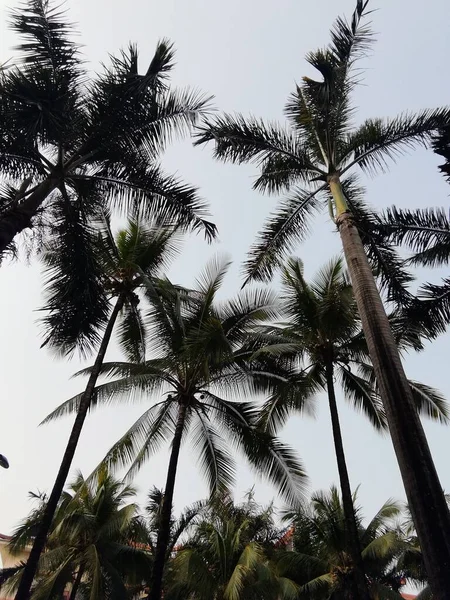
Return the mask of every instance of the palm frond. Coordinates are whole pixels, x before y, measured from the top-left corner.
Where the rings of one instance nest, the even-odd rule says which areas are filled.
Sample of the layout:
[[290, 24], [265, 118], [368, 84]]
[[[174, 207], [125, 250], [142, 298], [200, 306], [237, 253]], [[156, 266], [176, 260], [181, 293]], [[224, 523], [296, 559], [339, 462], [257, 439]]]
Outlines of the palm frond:
[[314, 398], [319, 391], [323, 389], [320, 382], [308, 371], [291, 376], [286, 382], [275, 386], [274, 391], [261, 408], [260, 419], [260, 426], [266, 431], [273, 435], [277, 434], [280, 428], [284, 426], [290, 416], [294, 413], [305, 413], [309, 414], [314, 413]]
[[355, 408], [363, 412], [374, 427], [378, 430], [387, 430], [387, 422], [381, 399], [374, 393], [372, 382], [354, 373], [348, 368], [341, 367], [338, 371], [345, 398], [353, 403]]
[[448, 403], [442, 394], [437, 390], [427, 385], [415, 381], [409, 380], [409, 382], [413, 398], [419, 414], [424, 415], [433, 420], [446, 424], [449, 422], [449, 416], [450, 416]]
[[234, 116], [225, 114], [199, 127], [197, 136], [196, 144], [202, 144], [209, 141], [215, 141], [214, 156], [221, 160], [240, 164], [253, 161], [262, 171], [261, 175], [254, 184], [255, 188], [272, 192], [284, 190], [291, 184], [300, 181], [305, 182], [321, 173], [313, 166], [305, 149], [295, 135], [273, 123], [265, 125], [263, 121], [254, 118], [246, 119], [241, 115]]
[[[137, 373], [98, 386], [94, 389], [90, 406], [90, 411], [100, 406], [116, 402], [131, 402], [140, 401], [150, 393], [160, 393], [167, 385], [166, 376], [157, 370], [150, 371], [148, 367], [138, 364], [136, 368]], [[47, 416], [40, 424], [46, 424], [54, 420], [75, 412], [78, 410], [84, 391], [64, 402]], [[106, 363], [102, 369], [103, 373], [113, 372], [114, 373], [121, 372], [125, 369], [130, 369], [129, 364], [126, 362], [124, 368], [121, 363]], [[84, 374], [90, 372], [90, 368], [81, 372]]]
[[254, 542], [252, 542], [245, 547], [229, 579], [224, 591], [223, 596], [225, 600], [240, 600], [246, 581], [249, 576], [256, 568], [257, 564], [263, 560], [264, 556], [262, 550], [258, 544]]
[[362, 187], [358, 185], [358, 179], [353, 175], [342, 181], [342, 187], [354, 220], [359, 232], [371, 267], [380, 284], [382, 290], [387, 292], [388, 298], [402, 304], [410, 299], [410, 295], [407, 289], [408, 284], [413, 280], [413, 276], [405, 269], [404, 261], [398, 254], [392, 244], [381, 235], [378, 226], [378, 218], [375, 212], [367, 206], [363, 199], [364, 191]]
[[306, 238], [309, 232], [310, 218], [319, 210], [320, 206], [318, 195], [325, 189], [326, 185], [324, 184], [311, 191], [300, 189], [293, 190], [292, 194], [280, 202], [279, 208], [270, 216], [252, 247], [243, 269], [246, 276], [246, 282], [251, 280], [266, 281], [271, 278], [275, 269], [281, 265], [283, 260], [293, 249], [296, 243]]
[[363, 548], [367, 546], [371, 540], [381, 533], [384, 533], [388, 526], [394, 522], [392, 521], [400, 515], [402, 509], [400, 503], [390, 499], [388, 499], [370, 521], [366, 527], [362, 537], [361, 542]]
[[433, 267], [449, 264], [450, 256], [450, 217], [444, 208], [429, 208], [413, 210], [392, 208], [387, 209], [380, 217], [378, 227], [381, 234], [391, 243], [398, 245], [404, 245], [415, 254], [407, 260], [409, 264]]
[[199, 305], [202, 314], [207, 315], [211, 304], [226, 275], [231, 263], [229, 258], [225, 256], [215, 256], [208, 262], [196, 280], [198, 290], [199, 290], [202, 295], [202, 299]]
[[77, 174], [72, 176], [74, 180], [88, 180], [94, 183], [114, 209], [139, 212], [144, 218], [158, 220], [180, 227], [181, 230], [201, 231], [210, 242], [217, 234], [215, 225], [206, 218], [209, 214], [207, 203], [200, 198], [197, 188], [184, 183], [177, 177], [165, 174], [157, 165], [148, 166], [148, 161], [140, 150], [128, 150], [129, 157], [123, 151], [120, 156], [122, 160], [108, 163], [91, 175]]
[[362, 551], [362, 557], [365, 562], [385, 560], [388, 565], [405, 546], [404, 542], [400, 538], [397, 532], [393, 531], [389, 531], [371, 540]]
[[193, 549], [188, 549], [183, 550], [177, 554], [173, 564], [175, 571], [183, 584], [181, 587], [181, 598], [186, 598], [186, 592], [185, 585], [189, 591], [195, 590], [195, 593], [203, 600], [213, 597], [215, 587], [215, 583], [214, 573], [208, 568], [208, 564], [203, 558], [200, 553]]
[[141, 312], [135, 302], [130, 302], [125, 304], [121, 317], [118, 329], [119, 342], [123, 350], [127, 360], [139, 363], [145, 361], [146, 347], [146, 335], [145, 326]]
[[56, 221], [53, 225], [54, 234], [48, 242], [42, 257], [45, 267], [45, 295], [47, 300], [43, 310], [48, 313], [43, 320], [45, 335], [43, 346], [48, 346], [65, 355], [70, 355], [77, 348], [83, 356], [87, 356], [97, 348], [101, 339], [101, 330], [108, 318], [109, 306], [102, 280], [102, 269], [96, 245], [97, 235], [87, 221], [87, 217], [74, 204], [63, 199], [56, 207]]
[[207, 481], [211, 495], [220, 492], [229, 491], [234, 483], [235, 475], [235, 467], [233, 458], [228, 451], [224, 440], [209, 422], [208, 416], [202, 414], [202, 410], [196, 410], [196, 422], [191, 433], [194, 448], [198, 453], [198, 461]]
[[432, 146], [435, 153], [445, 158], [446, 162], [438, 167], [448, 182], [450, 179], [450, 125], [439, 130], [434, 137]]
[[292, 505], [298, 504], [302, 498], [307, 480], [305, 471], [293, 450], [268, 433], [255, 429], [246, 432], [242, 440], [242, 448], [251, 465], [274, 485], [279, 495], [288, 503]]
[[222, 323], [222, 327], [229, 341], [233, 344], [242, 344], [249, 338], [249, 330], [259, 323], [270, 321], [278, 317], [280, 313], [280, 308], [277, 296], [270, 289], [262, 288], [263, 289], [245, 290], [235, 297], [227, 302], [221, 304], [218, 308]]
[[131, 137], [137, 136], [143, 136], [143, 145], [149, 155], [155, 158], [159, 156], [169, 144], [190, 134], [200, 117], [206, 116], [210, 110], [212, 97], [195, 90], [185, 89], [169, 91], [158, 101], [154, 102], [147, 122], [137, 126], [135, 130], [131, 129], [127, 134]]
[[346, 171], [357, 163], [365, 171], [386, 170], [389, 161], [394, 161], [407, 150], [419, 146], [428, 147], [431, 143], [435, 132], [449, 123], [450, 117], [450, 108], [445, 108], [423, 110], [416, 114], [404, 113], [392, 119], [368, 119], [349, 136], [341, 151], [340, 161], [346, 165], [342, 172]]
[[364, 56], [371, 46], [373, 42], [373, 35], [369, 25], [362, 23], [363, 18], [369, 14], [367, 10], [369, 0], [357, 0], [356, 6], [350, 23], [344, 18], [338, 17], [331, 31], [331, 40], [330, 49], [340, 64], [347, 64]]
[[446, 331], [447, 327], [450, 322], [450, 277], [442, 280], [441, 284], [435, 284], [427, 283], [421, 286], [417, 293], [417, 297], [412, 299], [403, 309], [403, 314], [406, 324], [413, 323], [426, 338], [433, 339], [442, 333]]
[[71, 39], [72, 25], [65, 20], [65, 14], [57, 7], [51, 7], [48, 0], [27, 0], [21, 8], [13, 11], [11, 17], [11, 27], [24, 41], [18, 47], [26, 63], [31, 64], [35, 67], [48, 68], [55, 72], [62, 68], [67, 69], [76, 65], [79, 60], [77, 47]]
[[109, 468], [129, 467], [126, 477], [131, 478], [139, 469], [146, 460], [160, 448], [162, 444], [167, 443], [173, 434], [175, 409], [174, 402], [166, 401], [150, 407], [109, 450], [102, 462]]

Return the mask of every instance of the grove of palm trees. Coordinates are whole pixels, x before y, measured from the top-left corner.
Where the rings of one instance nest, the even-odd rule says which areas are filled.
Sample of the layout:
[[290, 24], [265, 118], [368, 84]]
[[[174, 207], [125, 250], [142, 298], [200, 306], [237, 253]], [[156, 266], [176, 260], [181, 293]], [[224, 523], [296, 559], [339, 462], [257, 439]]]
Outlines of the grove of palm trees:
[[[3, 384], [0, 491], [0, 541], [9, 559], [0, 566], [0, 598], [20, 600], [370, 600], [450, 598], [450, 524], [447, 446], [450, 411], [446, 361], [450, 318], [450, 219], [448, 211], [450, 160], [450, 109], [444, 83], [434, 86], [425, 79], [428, 47], [413, 35], [430, 16], [367, 0], [343, 1], [343, 6], [323, 0], [314, 7], [260, 5], [168, 2], [163, 6], [135, 6], [26, 0], [7, 9], [0, 61], [0, 282], [3, 288], [1, 373]], [[396, 21], [411, 24], [411, 36], [396, 35]], [[430, 33], [439, 61], [446, 43]]]

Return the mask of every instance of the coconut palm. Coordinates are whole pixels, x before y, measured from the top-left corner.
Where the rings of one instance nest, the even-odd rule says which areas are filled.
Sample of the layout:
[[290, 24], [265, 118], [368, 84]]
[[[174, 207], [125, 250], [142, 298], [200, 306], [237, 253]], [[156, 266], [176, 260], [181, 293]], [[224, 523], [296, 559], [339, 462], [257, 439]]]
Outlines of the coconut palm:
[[[128, 400], [144, 393], [151, 401], [149, 408], [111, 449], [105, 459], [107, 465], [129, 466], [128, 476], [132, 476], [164, 442], [171, 439], [171, 448], [157, 543], [150, 599], [160, 600], [166, 550], [168, 545], [174, 490], [181, 444], [189, 434], [211, 491], [227, 489], [233, 482], [235, 469], [230, 444], [242, 452], [257, 471], [273, 482], [284, 497], [297, 498], [304, 481], [304, 472], [293, 452], [269, 433], [257, 429], [258, 407], [257, 402], [236, 400], [243, 396], [247, 398], [266, 388], [272, 376], [262, 364], [248, 361], [251, 351], [246, 347], [248, 329], [277, 315], [275, 297], [266, 289], [241, 294], [231, 301], [218, 303], [217, 294], [230, 263], [216, 260], [209, 264], [197, 281], [195, 289], [188, 291], [174, 285], [167, 279], [161, 281], [151, 299], [148, 334], [151, 358], [142, 363], [104, 363], [102, 373], [117, 378], [96, 388], [92, 406], [102, 405], [118, 398]], [[54, 411], [47, 420], [78, 410], [81, 396], [77, 396], [66, 402]]]
[[[138, 543], [145, 541], [146, 531], [140, 524], [137, 504], [130, 502], [136, 493], [133, 488], [116, 480], [104, 470], [96, 473], [96, 477], [86, 481], [80, 473], [60, 500], [46, 545], [46, 552], [40, 557], [36, 581], [32, 594], [32, 600], [49, 600], [55, 597], [61, 597], [64, 590], [70, 588], [70, 600], [75, 600], [78, 593], [97, 599], [127, 597], [127, 586], [139, 581], [150, 569], [151, 561], [148, 553], [138, 547]], [[10, 542], [11, 553], [19, 553], [32, 542], [45, 509], [46, 498], [41, 496], [38, 508], [17, 527]], [[17, 581], [17, 576], [8, 582], [11, 589]]]
[[189, 89], [176, 91], [169, 88], [168, 79], [174, 64], [174, 49], [167, 40], [160, 41], [145, 73], [139, 74], [137, 48], [132, 45], [118, 56], [111, 57], [111, 63], [99, 75], [91, 76], [72, 37], [71, 27], [59, 6], [52, 6], [48, 0], [27, 0], [24, 5], [12, 12], [11, 27], [23, 39], [14, 65], [0, 71], [0, 172], [10, 183], [9, 191], [0, 198], [0, 254], [10, 249], [17, 234], [30, 227], [40, 230], [43, 221], [51, 226], [50, 211], [55, 202], [69, 204], [65, 219], [74, 219], [80, 214], [91, 218], [109, 206], [124, 208], [138, 205], [149, 215], [157, 215], [212, 236], [215, 232], [214, 226], [205, 219], [205, 205], [194, 188], [163, 172], [159, 164], [161, 154], [174, 135], [185, 135], [208, 106], [208, 98]]
[[[281, 552], [275, 557], [278, 573], [295, 581], [299, 587], [299, 598], [345, 600], [354, 600], [351, 582], [354, 567], [346, 533], [347, 525], [338, 490], [333, 487], [328, 493], [315, 493], [312, 497], [310, 503], [305, 505], [299, 510], [287, 512], [287, 516], [294, 526], [293, 544], [295, 549], [291, 552]], [[393, 598], [402, 598], [399, 591], [404, 583], [404, 572], [397, 568], [397, 560], [409, 547], [394, 520], [401, 512], [401, 505], [389, 500], [365, 527], [359, 508], [355, 510], [365, 572], [367, 576], [371, 597], [386, 600]]]
[[186, 598], [190, 600], [225, 600], [289, 598], [296, 598], [297, 586], [290, 580], [276, 577], [269, 561], [270, 555], [274, 553], [277, 539], [282, 536], [282, 531], [275, 526], [272, 505], [266, 508], [258, 506], [252, 498], [240, 505], [234, 505], [231, 499], [221, 498], [214, 501], [202, 520], [196, 527], [193, 533], [178, 552], [171, 565], [165, 597], [169, 599]]
[[[144, 512], [137, 520], [133, 537], [133, 546], [144, 551], [148, 559], [147, 568], [139, 578], [135, 578], [136, 584], [128, 587], [131, 597], [148, 593], [151, 577], [158, 533], [160, 525], [161, 510], [164, 497], [163, 492], [154, 486], [148, 494], [148, 500]], [[197, 501], [182, 510], [178, 517], [172, 516], [170, 524], [170, 531], [169, 542], [166, 552], [166, 560], [167, 562], [179, 546], [181, 540], [185, 538], [202, 517], [208, 501]]]
[[[435, 132], [450, 123], [450, 110], [446, 108], [403, 114], [390, 119], [373, 117], [354, 128], [352, 121], [354, 110], [350, 97], [362, 73], [354, 68], [358, 60], [364, 57], [373, 39], [372, 32], [366, 21], [368, 0], [358, 0], [350, 22], [339, 17], [331, 30], [331, 42], [324, 48], [307, 54], [307, 62], [319, 72], [320, 79], [303, 78], [286, 105], [288, 128], [254, 118], [226, 115], [212, 119], [200, 129], [198, 143], [214, 141], [214, 154], [219, 159], [236, 163], [256, 162], [261, 172], [253, 187], [266, 192], [291, 192], [269, 219], [252, 249], [246, 268], [247, 279], [268, 279], [296, 242], [305, 237], [312, 216], [327, 203], [340, 235], [362, 323], [408, 499], [415, 519], [432, 585], [438, 597], [450, 596], [450, 516], [423, 429], [415, 409], [411, 392], [368, 259], [380, 258], [386, 272], [396, 265], [382, 259], [392, 257], [366, 227], [371, 216], [359, 202], [353, 202], [351, 188], [354, 183], [354, 170], [359, 167], [366, 171], [376, 171], [406, 150], [419, 145], [431, 145]], [[400, 285], [395, 294], [402, 294]]]
[[[99, 321], [83, 310], [89, 302], [89, 298], [83, 298], [83, 293], [92, 291], [79, 288], [77, 279], [78, 265], [77, 247], [69, 244], [60, 249], [58, 235], [48, 243], [44, 257], [46, 265], [46, 290], [48, 315], [45, 319], [47, 335], [44, 343], [66, 354], [71, 352], [77, 346], [82, 349], [98, 347], [95, 363], [77, 409], [77, 413], [53, 488], [44, 511], [17, 594], [17, 599], [27, 598], [46, 538], [70, 469], [86, 416], [95, 393], [95, 387], [117, 320], [121, 320], [118, 330], [119, 341], [130, 360], [142, 361], [145, 353], [145, 339], [137, 289], [157, 275], [160, 269], [166, 267], [176, 248], [176, 238], [173, 228], [145, 225], [133, 221], [114, 238], [107, 219], [101, 229], [88, 231], [90, 239], [87, 244], [94, 249], [91, 254], [97, 262], [91, 270], [94, 279], [98, 273], [98, 284], [108, 295], [102, 292], [103, 318]], [[90, 328], [89, 335], [80, 335], [79, 319], [85, 319]], [[96, 304], [98, 298], [94, 296], [91, 303]], [[113, 298], [115, 303], [112, 308], [110, 302]]]
[[[271, 433], [275, 433], [293, 411], [312, 411], [314, 400], [323, 389], [327, 392], [340, 484], [348, 545], [355, 568], [353, 585], [355, 597], [363, 597], [368, 594], [360, 548], [357, 522], [353, 507], [353, 501], [342, 436], [334, 381], [338, 381], [345, 397], [358, 410], [362, 411], [377, 429], [386, 429], [386, 419], [373, 376], [373, 370], [351, 286], [340, 259], [332, 260], [310, 284], [305, 280], [301, 261], [291, 258], [282, 272], [282, 297], [285, 314], [289, 321], [277, 325], [260, 328], [261, 352], [277, 357], [292, 364], [292, 371], [285, 381], [277, 384], [272, 394], [263, 407], [261, 417], [264, 425]], [[443, 422], [448, 421], [448, 409], [442, 396], [430, 387], [411, 380], [410, 385], [418, 411]], [[404, 346], [417, 341], [407, 339], [404, 332], [398, 331], [397, 342]]]

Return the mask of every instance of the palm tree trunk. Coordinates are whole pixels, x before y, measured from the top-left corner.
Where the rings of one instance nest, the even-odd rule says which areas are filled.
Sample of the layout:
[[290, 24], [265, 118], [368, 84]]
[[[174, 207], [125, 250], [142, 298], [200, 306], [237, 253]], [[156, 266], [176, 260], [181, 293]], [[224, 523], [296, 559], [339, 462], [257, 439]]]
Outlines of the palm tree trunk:
[[328, 180], [337, 208], [337, 222], [359, 312], [370, 355], [386, 414], [390, 432], [409, 504], [422, 550], [428, 577], [435, 600], [450, 599], [450, 514], [425, 435], [423, 428], [414, 405], [412, 395], [382, 301], [375, 282], [359, 233], [348, 210], [338, 176], [333, 176]]
[[334, 443], [339, 475], [343, 506], [344, 514], [349, 545], [351, 555], [354, 566], [354, 599], [365, 600], [370, 600], [370, 596], [369, 592], [361, 553], [361, 549], [353, 502], [342, 437], [333, 379], [333, 364], [331, 360], [326, 360], [325, 364], [327, 388]]
[[181, 443], [184, 427], [187, 409], [187, 405], [183, 402], [179, 404], [178, 416], [173, 439], [164, 494], [159, 522], [159, 527], [156, 546], [152, 576], [149, 596], [149, 600], [161, 600], [162, 592], [162, 586], [167, 549], [169, 544], [171, 519], [172, 515], [174, 489]]
[[124, 296], [119, 296], [112, 312], [104, 333], [95, 362], [84, 393], [81, 399], [77, 414], [66, 448], [53, 488], [46, 506], [28, 559], [14, 600], [28, 600], [31, 588], [41, 554], [44, 548], [49, 530], [71, 466], [86, 416], [90, 406], [96, 384], [118, 315], [124, 304]]
[[0, 255], [4, 252], [13, 241], [16, 235], [20, 233], [25, 229], [31, 226], [32, 219], [37, 213], [42, 204], [52, 191], [56, 189], [58, 181], [48, 178], [36, 187], [34, 191], [29, 196], [24, 199], [17, 198], [17, 204], [12, 206], [6, 211], [2, 215], [0, 219]]
[[69, 600], [75, 600], [76, 598], [77, 593], [83, 576], [84, 570], [81, 566], [78, 570], [77, 574], [70, 593]]

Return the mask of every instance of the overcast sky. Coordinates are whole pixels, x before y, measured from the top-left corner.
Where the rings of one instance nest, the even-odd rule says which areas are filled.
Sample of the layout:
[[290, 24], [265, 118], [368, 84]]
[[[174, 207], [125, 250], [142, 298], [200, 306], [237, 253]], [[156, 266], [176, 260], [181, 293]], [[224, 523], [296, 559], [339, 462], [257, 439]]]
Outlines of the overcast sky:
[[[219, 109], [283, 120], [282, 107], [296, 80], [309, 71], [303, 57], [307, 51], [327, 43], [329, 28], [336, 14], [353, 12], [354, 0], [258, 0], [159, 0], [68, 0], [70, 20], [76, 23], [85, 56], [93, 68], [130, 41], [139, 44], [141, 71], [145, 70], [159, 38], [170, 37], [177, 49], [177, 64], [173, 79], [175, 85], [196, 87], [214, 95]], [[8, 534], [31, 507], [27, 494], [29, 490], [50, 490], [73, 421], [72, 417], [38, 429], [38, 423], [58, 404], [81, 390], [83, 382], [69, 379], [80, 366], [79, 361], [60, 362], [39, 348], [41, 341], [36, 309], [42, 304], [39, 265], [5, 264], [0, 268], [0, 402], [0, 452], [7, 456], [12, 468], [0, 471], [0, 533]], [[373, 0], [373, 23], [379, 39], [367, 64], [364, 82], [354, 97], [359, 108], [357, 119], [373, 116], [392, 116], [401, 111], [442, 105], [450, 102], [450, 82], [448, 74], [450, 3], [446, 0], [428, 2]], [[235, 263], [224, 285], [224, 295], [231, 296], [240, 288], [240, 265], [261, 224], [276, 203], [276, 198], [265, 198], [250, 190], [256, 171], [252, 166], [238, 167], [214, 163], [210, 148], [192, 148], [190, 141], [174, 145], [165, 156], [165, 167], [200, 187], [220, 231], [220, 242], [209, 247], [199, 238], [187, 238], [182, 255], [170, 272], [174, 280], [189, 285], [210, 255], [227, 251]], [[350, 411], [340, 396], [342, 424], [352, 486], [360, 485], [359, 498], [367, 517], [373, 514], [388, 497], [404, 498], [402, 485], [389, 438], [374, 433], [362, 415]], [[449, 189], [437, 171], [438, 158], [422, 151], [401, 159], [388, 174], [366, 181], [368, 201], [380, 208], [395, 204], [402, 207], [447, 206]], [[325, 397], [321, 397], [316, 420], [292, 418], [282, 433], [283, 439], [296, 447], [310, 475], [310, 489], [326, 488], [338, 482]], [[100, 410], [88, 418], [73, 466], [87, 475], [106, 451], [144, 409], [143, 405]], [[439, 388], [450, 399], [448, 334], [419, 355], [409, 355], [405, 362], [408, 376]], [[297, 249], [309, 277], [340, 250], [337, 235], [325, 214], [310, 240]], [[177, 509], [204, 496], [206, 490], [187, 445], [182, 453], [175, 498]], [[425, 422], [425, 426], [443, 486], [450, 491], [449, 429]], [[163, 486], [169, 453], [164, 449], [143, 468], [136, 481], [142, 495], [153, 485]], [[0, 0], [0, 64], [10, 57], [15, 40], [5, 26], [7, 11], [14, 0]], [[237, 496], [254, 484], [254, 475], [242, 464], [238, 474]], [[276, 494], [270, 486], [257, 483], [257, 497], [265, 503]], [[424, 275], [434, 280], [448, 273], [435, 271]]]

